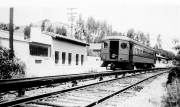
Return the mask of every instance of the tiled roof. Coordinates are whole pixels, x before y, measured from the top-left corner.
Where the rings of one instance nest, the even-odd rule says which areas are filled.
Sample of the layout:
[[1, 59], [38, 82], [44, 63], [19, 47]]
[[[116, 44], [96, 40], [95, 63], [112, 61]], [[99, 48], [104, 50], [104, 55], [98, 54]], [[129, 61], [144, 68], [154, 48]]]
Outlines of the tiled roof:
[[84, 45], [88, 45], [88, 46], [90, 45], [86, 43], [77, 39], [70, 38], [62, 35], [57, 34], [50, 32], [44, 32], [44, 34], [46, 34], [54, 38], [57, 38], [67, 40], [72, 42], [79, 43]]

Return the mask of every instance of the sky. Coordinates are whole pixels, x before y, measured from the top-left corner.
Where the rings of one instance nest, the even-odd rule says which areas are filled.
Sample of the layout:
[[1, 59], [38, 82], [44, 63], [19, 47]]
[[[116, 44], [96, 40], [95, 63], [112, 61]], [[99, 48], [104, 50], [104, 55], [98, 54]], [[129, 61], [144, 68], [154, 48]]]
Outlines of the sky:
[[180, 4], [178, 0], [0, 0], [0, 22], [9, 23], [9, 8], [10, 6], [14, 7], [14, 24], [19, 26], [20, 25], [26, 25], [32, 22], [37, 22], [48, 18], [52, 22], [59, 22], [71, 24], [68, 20], [69, 15], [67, 13], [71, 11], [67, 8], [77, 8], [72, 10], [75, 14], [77, 20], [80, 13], [83, 19], [87, 22], [87, 18], [91, 16], [98, 20], [102, 21], [106, 20], [108, 24], [112, 25], [113, 30], [120, 32], [127, 32], [129, 28], [133, 28], [137, 33], [138, 29], [146, 34], [149, 32], [152, 46], [154, 46], [156, 42], [157, 35], [160, 34], [163, 42], [162, 44], [164, 49], [172, 51], [172, 46], [174, 46], [172, 43], [172, 38], [180, 38]]

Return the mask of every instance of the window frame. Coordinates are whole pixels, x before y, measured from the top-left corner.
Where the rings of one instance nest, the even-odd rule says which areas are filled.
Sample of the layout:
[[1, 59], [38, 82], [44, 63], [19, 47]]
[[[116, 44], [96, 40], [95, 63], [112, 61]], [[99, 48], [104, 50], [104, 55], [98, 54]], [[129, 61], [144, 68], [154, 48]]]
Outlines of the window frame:
[[81, 55], [81, 65], [85, 64], [84, 63], [84, 55]]
[[79, 65], [79, 54], [76, 54], [76, 65]]
[[49, 48], [47, 46], [43, 46], [34, 44], [29, 44], [29, 54], [33, 56], [47, 57], [49, 57]]
[[[59, 64], [59, 51], [55, 51], [55, 64]], [[56, 55], [57, 55], [57, 56], [56, 57]]]
[[[62, 52], [62, 65], [65, 65], [66, 63], [66, 52]], [[63, 57], [63, 55], [64, 55], [64, 56]]]
[[71, 65], [72, 59], [72, 53], [68, 53], [68, 65]]

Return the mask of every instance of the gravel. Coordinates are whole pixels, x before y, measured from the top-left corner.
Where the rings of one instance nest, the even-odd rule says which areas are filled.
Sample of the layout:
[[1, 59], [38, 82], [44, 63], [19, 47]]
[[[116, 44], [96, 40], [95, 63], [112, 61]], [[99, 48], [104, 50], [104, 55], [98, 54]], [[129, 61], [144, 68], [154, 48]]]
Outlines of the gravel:
[[[146, 85], [141, 90], [140, 92], [136, 92], [135, 95], [134, 95], [130, 97], [126, 97], [126, 98], [123, 102], [119, 103], [118, 104], [116, 107], [163, 107], [164, 104], [162, 102], [162, 97], [166, 95], [167, 93], [163, 84], [167, 81], [167, 78], [168, 74], [163, 74], [163, 75], [158, 77], [150, 83]], [[68, 84], [57, 86], [59, 87], [53, 87], [53, 89], [51, 88], [47, 88], [35, 90], [27, 91], [25, 95], [26, 96], [33, 96], [33, 95], [45, 93], [50, 92], [56, 90], [62, 89], [66, 88], [71, 87], [71, 83], [68, 83]], [[94, 80], [90, 81], [86, 81], [85, 83], [92, 82], [96, 82], [99, 80]], [[8, 98], [8, 100], [10, 100], [9, 98], [13, 97], [8, 95], [4, 99]], [[83, 83], [84, 82], [77, 84], [80, 85], [85, 84]], [[105, 79], [110, 79], [109, 77]], [[15, 95], [12, 99], [14, 99]]]
[[116, 107], [164, 107], [164, 103], [161, 101], [163, 101], [163, 97], [167, 95], [167, 91], [165, 89], [165, 82], [166, 84], [168, 74], [166, 74], [168, 73], [164, 74], [158, 77], [150, 83], [145, 86], [140, 92], [136, 92], [135, 96], [127, 98], [125, 101], [117, 105], [119, 106]]

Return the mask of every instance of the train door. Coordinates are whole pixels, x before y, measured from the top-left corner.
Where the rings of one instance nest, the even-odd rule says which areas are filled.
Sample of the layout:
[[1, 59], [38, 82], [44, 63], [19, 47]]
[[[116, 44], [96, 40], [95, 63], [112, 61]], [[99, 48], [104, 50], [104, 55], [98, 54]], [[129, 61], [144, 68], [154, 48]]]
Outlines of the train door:
[[110, 41], [110, 59], [118, 59], [119, 47], [119, 41]]

